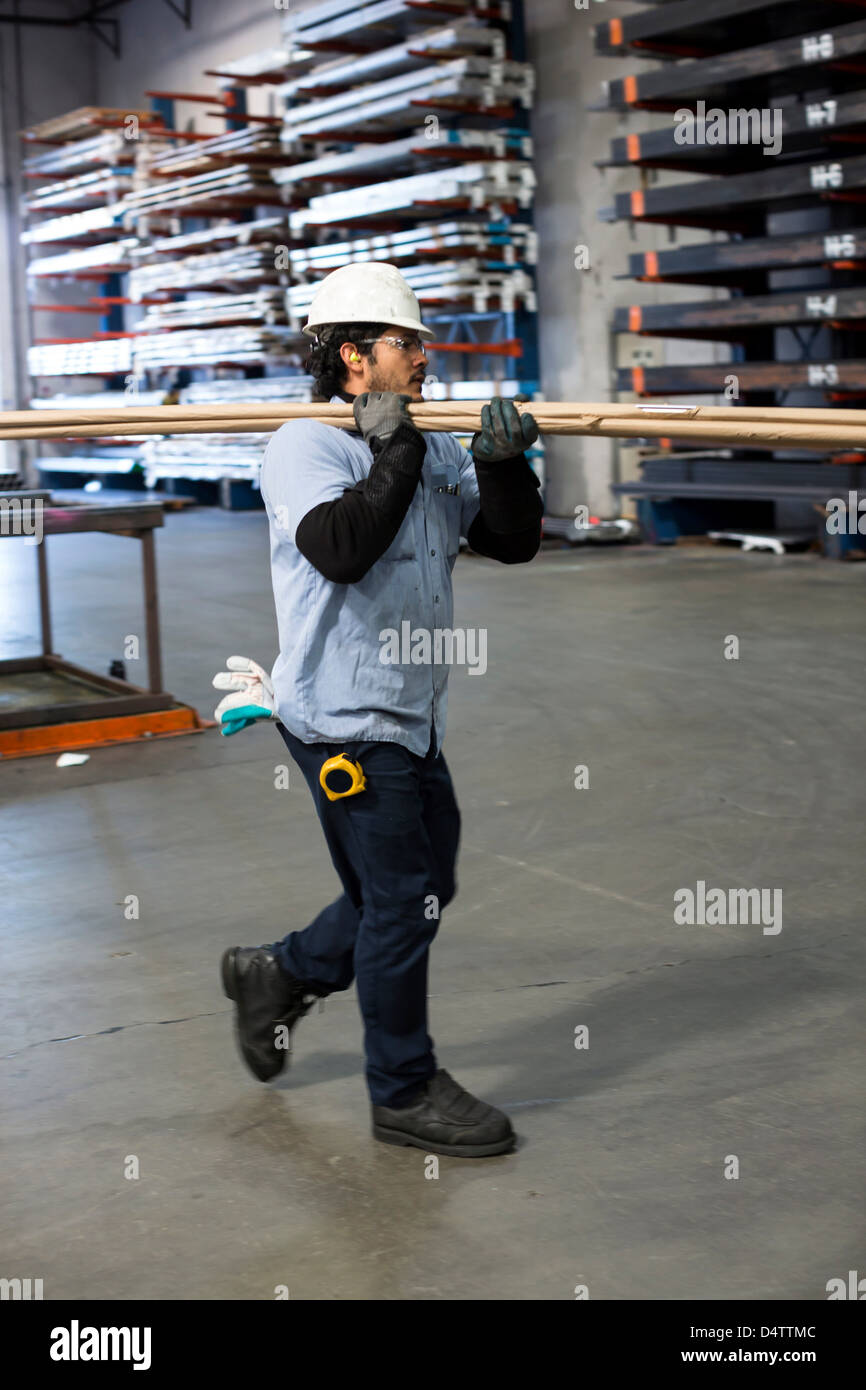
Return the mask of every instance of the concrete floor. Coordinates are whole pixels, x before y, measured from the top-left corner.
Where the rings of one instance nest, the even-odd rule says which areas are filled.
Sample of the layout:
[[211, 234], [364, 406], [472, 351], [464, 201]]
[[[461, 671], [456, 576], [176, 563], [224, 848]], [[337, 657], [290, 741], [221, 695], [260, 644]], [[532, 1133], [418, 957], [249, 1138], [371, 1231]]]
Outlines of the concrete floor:
[[[227, 944], [255, 944], [303, 926], [337, 888], [305, 785], [293, 764], [288, 792], [272, 785], [285, 748], [269, 727], [224, 740], [215, 733], [96, 752], [83, 767], [58, 769], [52, 757], [12, 762], [0, 771], [4, 935], [2, 1073], [5, 1079], [2, 1276], [43, 1277], [45, 1298], [271, 1299], [280, 1284], [296, 1299], [573, 1299], [578, 1284], [594, 1299], [824, 1299], [827, 1280], [863, 1268], [863, 659], [865, 566], [695, 549], [549, 553], [518, 569], [464, 556], [457, 566], [457, 623], [488, 628], [489, 670], [483, 678], [453, 673], [447, 754], [464, 815], [459, 897], [445, 915], [432, 954], [430, 1021], [439, 1061], [472, 1091], [509, 1112], [521, 1139], [516, 1154], [483, 1161], [440, 1159], [438, 1179], [426, 1178], [424, 1152], [381, 1145], [371, 1138], [355, 994], [333, 997], [298, 1026], [291, 1071], [266, 1088], [238, 1060], [217, 964]], [[274, 642], [264, 517], [204, 511], [169, 517], [158, 543], [167, 685], [209, 715], [216, 700], [209, 680], [232, 651], [270, 663]], [[140, 632], [138, 558], [128, 540], [66, 537], [50, 541], [57, 646], [66, 656], [105, 671], [128, 632]], [[783, 888], [783, 928], [675, 925], [674, 891], [703, 879], [709, 887]], [[2, 656], [33, 649], [32, 555], [18, 542], [3, 543], [0, 582], [12, 601]], [[726, 635], [740, 637], [740, 660], [723, 659]], [[124, 919], [126, 895], [140, 896], [140, 920]], [[575, 765], [588, 764], [590, 788], [573, 789]], [[574, 1048], [577, 1026], [589, 1026], [589, 1049]], [[138, 1181], [123, 1177], [129, 1155], [140, 1162]], [[739, 1158], [739, 1179], [724, 1177], [729, 1155]]]

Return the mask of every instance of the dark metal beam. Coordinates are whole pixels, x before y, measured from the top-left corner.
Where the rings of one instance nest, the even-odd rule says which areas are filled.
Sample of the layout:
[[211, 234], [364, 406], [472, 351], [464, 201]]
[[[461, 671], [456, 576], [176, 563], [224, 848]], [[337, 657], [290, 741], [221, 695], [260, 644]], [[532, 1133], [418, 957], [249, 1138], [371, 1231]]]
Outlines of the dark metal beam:
[[98, 17], [108, 10], [116, 8], [120, 5], [129, 3], [129, 0], [93, 0], [86, 14], [81, 16], [90, 19]]
[[173, 0], [163, 0], [168, 6], [181, 20], [186, 28], [190, 28], [192, 21], [192, 0], [183, 0], [180, 5]]
[[120, 27], [118, 20], [111, 18], [101, 18], [97, 15], [88, 14], [81, 17], [78, 22], [84, 24], [112, 53], [118, 59], [121, 55]]
[[0, 15], [0, 23], [10, 23], [17, 26], [75, 28], [84, 25], [110, 50], [115, 57], [120, 57], [121, 50], [119, 21], [112, 17], [108, 17], [106, 12], [127, 4], [130, 0], [93, 0], [88, 8], [75, 15], [65, 18], [51, 18], [39, 16], [24, 16], [19, 13]]

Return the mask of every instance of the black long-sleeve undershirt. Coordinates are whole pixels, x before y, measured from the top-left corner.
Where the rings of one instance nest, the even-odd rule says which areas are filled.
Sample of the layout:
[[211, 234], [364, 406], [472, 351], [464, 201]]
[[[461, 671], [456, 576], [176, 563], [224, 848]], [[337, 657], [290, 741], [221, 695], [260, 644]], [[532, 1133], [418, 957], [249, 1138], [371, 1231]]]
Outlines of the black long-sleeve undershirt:
[[479, 489], [480, 511], [468, 529], [466, 538], [470, 548], [478, 553], [505, 563], [525, 563], [532, 559], [540, 547], [543, 506], [538, 492], [540, 481], [523, 453], [515, 457], [490, 464], [475, 459], [475, 471]]
[[[337, 498], [317, 505], [300, 520], [294, 541], [303, 555], [328, 580], [341, 584], [357, 583], [388, 548], [398, 534], [420, 480], [426, 445], [422, 435], [409, 424], [400, 425], [383, 446], [373, 443], [374, 462], [367, 477]], [[475, 463], [481, 509], [466, 534], [470, 548], [480, 554], [509, 564], [526, 562], [535, 556], [540, 544], [542, 505], [538, 494], [539, 482], [523, 455], [493, 464]]]
[[422, 435], [409, 424], [401, 424], [383, 445], [371, 444], [374, 460], [367, 478], [343, 492], [341, 497], [319, 504], [303, 517], [296, 528], [295, 543], [301, 552], [327, 580], [341, 584], [357, 583], [381, 556], [397, 536], [420, 480], [426, 445]]

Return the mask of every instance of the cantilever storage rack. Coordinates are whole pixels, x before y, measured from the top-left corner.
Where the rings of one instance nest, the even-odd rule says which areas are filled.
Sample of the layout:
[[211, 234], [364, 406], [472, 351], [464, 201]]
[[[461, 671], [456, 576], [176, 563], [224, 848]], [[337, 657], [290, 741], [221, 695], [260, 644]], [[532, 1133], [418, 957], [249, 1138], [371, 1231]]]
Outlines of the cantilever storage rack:
[[[636, 185], [601, 214], [606, 219], [666, 226], [671, 238], [670, 249], [632, 253], [623, 277], [645, 283], [695, 286], [694, 296], [623, 305], [614, 311], [613, 331], [665, 339], [666, 362], [618, 369], [616, 388], [645, 398], [714, 397], [744, 404], [859, 404], [866, 396], [866, 282], [866, 0], [804, 0], [794, 5], [781, 0], [676, 0], [603, 21], [595, 28], [595, 51], [623, 60], [656, 58], [657, 66], [605, 82], [600, 107], [633, 115], [644, 127], [613, 141], [603, 165], [632, 168]], [[618, 484], [616, 491], [636, 498], [646, 533], [659, 542], [724, 528], [805, 528], [821, 535], [818, 513], [827, 499], [866, 487], [866, 451], [837, 455], [672, 448], [643, 457], [640, 480]], [[690, 339], [730, 345], [730, 362], [688, 362]], [[708, 239], [692, 244], [675, 244], [679, 227], [704, 229]]]
[[[234, 56], [204, 74], [203, 92], [148, 91], [131, 140], [120, 113], [91, 108], [26, 132], [31, 146], [50, 141], [47, 154], [28, 159], [27, 172], [38, 185], [28, 204], [31, 285], [62, 279], [101, 290], [85, 307], [103, 316], [100, 329], [81, 341], [35, 341], [29, 355], [36, 404], [62, 403], [78, 377], [101, 384], [88, 403], [116, 403], [119, 397], [160, 401], [310, 399], [311, 383], [301, 368], [308, 346], [300, 331], [315, 286], [330, 270], [354, 260], [383, 259], [400, 265], [437, 335], [426, 393], [436, 399], [539, 393], [534, 277], [533, 178], [529, 117], [533, 94], [532, 68], [525, 62], [521, 3], [463, 0], [325, 0], [298, 13], [291, 7], [281, 15], [281, 46], [262, 53]], [[257, 505], [256, 478], [264, 437], [168, 437], [152, 440], [117, 440], [37, 460], [46, 483], [99, 477], [128, 486], [131, 478], [234, 506]], [[219, 135], [179, 127], [188, 110], [221, 120]]]

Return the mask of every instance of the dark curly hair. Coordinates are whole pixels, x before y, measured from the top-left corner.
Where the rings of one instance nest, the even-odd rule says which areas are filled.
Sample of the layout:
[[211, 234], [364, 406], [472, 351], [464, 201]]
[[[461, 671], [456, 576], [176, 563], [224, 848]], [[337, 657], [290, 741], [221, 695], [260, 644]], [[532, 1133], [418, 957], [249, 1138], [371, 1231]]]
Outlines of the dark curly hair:
[[304, 365], [305, 371], [314, 377], [314, 391], [316, 398], [327, 401], [345, 386], [345, 366], [340, 356], [340, 347], [347, 342], [355, 343], [361, 356], [368, 356], [375, 362], [375, 344], [362, 341], [381, 337], [386, 330], [387, 325], [371, 322], [330, 324], [320, 331]]

